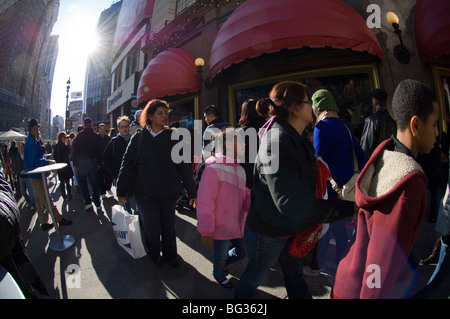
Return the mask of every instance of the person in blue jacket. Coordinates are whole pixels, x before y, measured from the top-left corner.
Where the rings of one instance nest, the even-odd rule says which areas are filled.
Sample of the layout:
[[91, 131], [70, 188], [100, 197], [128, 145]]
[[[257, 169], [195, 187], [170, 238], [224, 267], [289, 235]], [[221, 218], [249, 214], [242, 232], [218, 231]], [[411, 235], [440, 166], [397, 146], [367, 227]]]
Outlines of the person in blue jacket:
[[[31, 119], [28, 124], [28, 129], [29, 133], [25, 141], [24, 162], [24, 170], [29, 171], [37, 168], [56, 163], [52, 160], [48, 160], [43, 157], [43, 154], [40, 141], [38, 140], [39, 132], [39, 125], [36, 119]], [[73, 224], [72, 222], [62, 217], [55, 205], [49, 206], [47, 202], [43, 183], [41, 174], [30, 174], [30, 178], [34, 194], [37, 212], [40, 224], [43, 231], [47, 231], [53, 227], [53, 224], [48, 223], [48, 216], [44, 212], [44, 206], [47, 211], [52, 209], [56, 221], [60, 226]]]
[[[341, 189], [347, 183], [354, 174], [353, 153], [353, 147], [355, 151], [360, 172], [366, 163], [366, 157], [363, 150], [351, 131], [338, 116], [338, 108], [335, 100], [330, 91], [322, 89], [314, 93], [312, 97], [313, 109], [317, 117], [316, 124], [314, 130], [314, 143], [315, 155], [320, 157], [328, 164], [331, 175], [334, 180]], [[330, 228], [336, 240], [336, 263], [337, 265], [345, 252], [348, 242], [348, 238], [344, 222], [339, 222], [334, 224]], [[336, 193], [328, 181], [328, 198], [338, 198]], [[349, 202], [348, 209], [350, 210], [354, 208], [353, 202]]]

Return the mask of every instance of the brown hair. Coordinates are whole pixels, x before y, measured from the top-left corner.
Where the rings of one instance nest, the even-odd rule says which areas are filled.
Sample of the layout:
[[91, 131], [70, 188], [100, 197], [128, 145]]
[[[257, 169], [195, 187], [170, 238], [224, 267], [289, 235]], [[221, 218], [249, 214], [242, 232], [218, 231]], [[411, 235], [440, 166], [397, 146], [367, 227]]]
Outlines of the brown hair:
[[63, 143], [62, 139], [68, 136], [66, 134], [64, 131], [62, 131], [58, 133], [57, 138], [57, 143]]
[[295, 81], [284, 81], [275, 85], [270, 93], [270, 99], [266, 99], [270, 104], [269, 110], [269, 114], [273, 116], [278, 116], [286, 120], [290, 117], [292, 106], [293, 108], [293, 102], [302, 107], [302, 103], [306, 94], [306, 87], [305, 85]]
[[159, 107], [163, 107], [169, 110], [169, 106], [167, 102], [162, 100], [156, 99], [152, 99], [154, 100], [149, 101], [142, 112], [140, 116], [139, 121], [141, 127], [146, 127], [151, 125], [150, 115], [151, 116], [153, 116]]
[[241, 114], [239, 121], [239, 126], [243, 126], [253, 121], [257, 120], [261, 117], [257, 112], [256, 108], [257, 102], [253, 99], [249, 99], [245, 101], [242, 103]]
[[270, 102], [266, 100], [269, 100], [270, 99], [260, 98], [262, 99], [259, 99], [256, 105], [256, 111], [261, 117], [266, 118], [269, 116], [269, 110]]

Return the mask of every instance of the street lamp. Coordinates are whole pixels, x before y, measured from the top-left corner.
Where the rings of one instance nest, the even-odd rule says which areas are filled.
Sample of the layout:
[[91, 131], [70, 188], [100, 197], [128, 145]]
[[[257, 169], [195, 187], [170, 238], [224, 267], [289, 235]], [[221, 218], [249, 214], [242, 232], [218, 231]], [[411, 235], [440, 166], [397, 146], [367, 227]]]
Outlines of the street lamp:
[[408, 64], [410, 61], [411, 56], [410, 53], [406, 47], [404, 46], [402, 36], [402, 30], [400, 30], [399, 25], [399, 20], [398, 16], [394, 13], [392, 12], [388, 12], [386, 16], [387, 19], [390, 24], [392, 24], [394, 31], [397, 35], [399, 39], [400, 43], [400, 44], [395, 47], [394, 50], [394, 55], [397, 60], [401, 63], [404, 64]]
[[205, 80], [202, 79], [202, 75], [203, 69], [202, 69], [205, 64], [205, 63], [204, 59], [199, 57], [199, 58], [196, 59], [194, 63], [197, 68], [197, 72], [201, 81], [205, 84], [205, 88], [208, 90], [211, 90], [213, 86], [210, 78], [208, 78]]
[[65, 124], [66, 128], [66, 133], [68, 133], [68, 129], [69, 113], [69, 102], [68, 104], [69, 98], [69, 93], [71, 81], [70, 80], [70, 76], [69, 78], [66, 84], [67, 84], [67, 88], [66, 103], [66, 120]]

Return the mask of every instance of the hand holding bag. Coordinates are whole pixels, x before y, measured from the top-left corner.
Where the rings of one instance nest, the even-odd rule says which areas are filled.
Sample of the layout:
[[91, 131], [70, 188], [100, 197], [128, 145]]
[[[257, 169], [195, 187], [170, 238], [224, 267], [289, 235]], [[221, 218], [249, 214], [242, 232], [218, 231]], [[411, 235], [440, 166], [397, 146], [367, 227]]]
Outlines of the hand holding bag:
[[351, 201], [355, 202], [356, 181], [360, 174], [353, 140], [352, 135], [350, 131], [346, 125], [346, 128], [349, 132], [353, 155], [353, 164], [354, 174], [341, 189], [333, 179], [330, 180], [333, 190], [337, 193], [339, 198], [346, 201]]
[[146, 250], [143, 244], [140, 227], [139, 220], [139, 216], [135, 215], [129, 214], [122, 205], [114, 205], [112, 208], [112, 223], [114, 232], [119, 245], [128, 253], [135, 259], [143, 258], [146, 254]]
[[[299, 258], [303, 257], [316, 246], [320, 238], [321, 238], [325, 235], [329, 228], [329, 224], [313, 223], [307, 229], [294, 235], [290, 241], [288, 251], [291, 256]], [[327, 188], [327, 182], [331, 177], [331, 175], [328, 166], [321, 157], [317, 157], [316, 178], [316, 198], [321, 199], [328, 199]]]

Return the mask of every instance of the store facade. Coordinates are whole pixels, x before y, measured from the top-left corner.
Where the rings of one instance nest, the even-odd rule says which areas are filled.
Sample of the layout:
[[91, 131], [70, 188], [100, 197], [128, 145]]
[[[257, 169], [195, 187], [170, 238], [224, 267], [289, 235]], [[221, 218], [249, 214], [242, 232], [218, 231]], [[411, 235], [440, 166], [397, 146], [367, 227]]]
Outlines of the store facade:
[[[366, 2], [347, 0], [286, 0], [208, 1], [184, 1], [183, 11], [176, 13], [170, 21], [156, 32], [150, 32], [143, 48], [150, 64], [160, 54], [172, 48], [178, 48], [188, 51], [193, 59], [201, 56], [207, 63], [201, 68], [189, 70], [190, 76], [196, 75], [203, 83], [191, 90], [166, 90], [150, 97], [167, 99], [174, 107], [179, 105], [180, 111], [176, 110], [180, 118], [186, 112], [192, 114], [195, 119], [202, 119], [202, 109], [211, 104], [218, 106], [224, 119], [235, 125], [239, 120], [241, 103], [249, 98], [266, 97], [275, 83], [285, 80], [295, 80], [307, 84], [310, 96], [319, 88], [327, 88], [333, 93], [339, 105], [350, 104], [355, 108], [353, 123], [356, 128], [361, 126], [365, 117], [374, 111], [369, 96], [373, 89], [381, 87], [387, 91], [390, 98], [399, 82], [407, 78], [417, 79], [436, 91], [441, 108], [441, 129], [445, 131], [448, 108], [448, 87], [450, 72], [450, 33], [449, 28], [450, 4], [447, 0], [389, 1], [375, 1]], [[399, 61], [395, 52], [400, 43], [399, 37], [385, 15], [390, 11], [396, 13], [402, 41], [409, 54], [408, 63]], [[137, 95], [141, 107], [147, 100], [139, 90], [150, 83], [141, 76]], [[156, 15], [165, 13], [155, 10], [152, 19], [159, 20]], [[181, 73], [173, 72], [170, 77], [177, 78]], [[177, 6], [180, 1], [167, 1]], [[153, 78], [150, 71], [148, 79]]]

